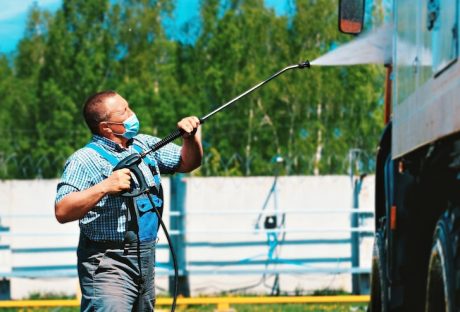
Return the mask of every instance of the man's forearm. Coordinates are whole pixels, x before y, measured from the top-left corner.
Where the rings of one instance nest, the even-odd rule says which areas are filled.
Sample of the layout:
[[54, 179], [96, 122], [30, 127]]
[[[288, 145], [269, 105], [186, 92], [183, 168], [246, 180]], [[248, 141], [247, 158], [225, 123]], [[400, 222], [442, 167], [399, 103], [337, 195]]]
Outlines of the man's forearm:
[[81, 219], [85, 214], [89, 211], [107, 194], [106, 188], [104, 182], [102, 182], [94, 186], [83, 191], [73, 192], [67, 195], [55, 205], [55, 215], [58, 222], [63, 223], [69, 222]]
[[201, 141], [201, 130], [199, 127], [194, 136], [188, 138], [184, 138], [181, 153], [181, 163], [179, 167], [178, 172], [189, 172], [199, 167], [201, 163], [203, 155], [203, 151]]

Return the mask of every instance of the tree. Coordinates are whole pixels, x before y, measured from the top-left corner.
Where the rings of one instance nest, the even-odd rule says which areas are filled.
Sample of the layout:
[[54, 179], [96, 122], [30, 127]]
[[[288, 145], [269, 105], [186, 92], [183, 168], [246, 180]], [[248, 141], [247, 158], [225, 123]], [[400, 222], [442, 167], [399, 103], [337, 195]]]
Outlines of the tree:
[[[299, 123], [300, 129], [305, 129], [304, 134], [296, 145], [297, 151], [293, 154], [302, 155], [311, 155], [311, 164], [307, 169], [307, 173], [326, 173], [345, 172], [345, 162], [349, 148], [360, 148], [372, 154], [378, 139], [378, 134], [382, 128], [381, 123], [376, 123], [374, 116], [382, 114], [382, 106], [378, 104], [381, 97], [383, 71], [371, 66], [360, 66], [361, 67], [317, 68], [312, 68], [313, 73], [309, 76], [308, 85], [303, 91], [298, 89], [292, 93], [294, 96], [302, 94], [305, 99], [303, 108], [298, 108], [300, 118]], [[300, 51], [314, 58], [328, 52], [330, 48], [349, 39], [337, 31], [336, 26], [337, 15], [335, 3], [325, 0], [318, 0], [314, 6], [304, 2], [297, 2], [297, 13], [294, 18], [291, 30], [293, 53], [294, 57]], [[356, 130], [362, 128], [367, 129], [366, 134], [360, 131], [357, 135]], [[295, 98], [291, 103], [301, 103]], [[295, 160], [295, 164], [300, 162]]]
[[86, 1], [64, 1], [62, 9], [57, 11], [53, 22], [50, 27], [43, 67], [40, 72], [37, 92], [40, 108], [39, 120], [37, 124], [38, 140], [35, 158], [49, 158], [49, 166], [44, 168], [44, 177], [54, 177], [60, 169], [65, 159], [76, 149], [80, 147], [88, 141], [89, 133], [84, 124], [81, 112], [82, 104], [87, 96], [106, 87], [106, 76], [110, 74], [111, 67], [115, 60], [111, 58], [114, 48], [114, 43], [108, 32], [110, 26], [108, 22], [109, 4], [108, 0]]
[[0, 148], [4, 153], [3, 171], [0, 175], [2, 177], [24, 177], [40, 175], [36, 162], [31, 155], [35, 148], [34, 142], [38, 139], [35, 128], [40, 110], [36, 96], [38, 76], [44, 62], [44, 53], [48, 28], [53, 18], [49, 13], [40, 11], [37, 6], [33, 5], [30, 10], [27, 24], [23, 39], [19, 43], [17, 51], [10, 62], [5, 56], [1, 56], [1, 70], [2, 74], [0, 92], [2, 99], [2, 104], [0, 108], [0, 114], [3, 118], [0, 127], [2, 134], [2, 142], [0, 142]]

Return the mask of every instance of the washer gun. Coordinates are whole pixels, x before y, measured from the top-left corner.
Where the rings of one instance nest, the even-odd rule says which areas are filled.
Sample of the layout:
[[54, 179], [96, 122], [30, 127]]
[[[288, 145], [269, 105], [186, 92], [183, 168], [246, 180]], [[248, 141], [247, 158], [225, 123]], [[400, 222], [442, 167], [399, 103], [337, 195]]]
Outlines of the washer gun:
[[[141, 171], [138, 167], [144, 157], [149, 154], [158, 150], [167, 144], [182, 136], [184, 134], [184, 130], [180, 129], [176, 129], [166, 137], [159, 141], [150, 149], [140, 154], [133, 154], [123, 159], [114, 167], [113, 171], [125, 168], [129, 169], [135, 177], [138, 183], [138, 188], [122, 193], [121, 196], [126, 197], [136, 197], [144, 193], [148, 190], [148, 185]], [[229, 106], [243, 97], [249, 94], [263, 85], [290, 69], [302, 69], [310, 66], [310, 61], [305, 61], [298, 64], [287, 66], [267, 79], [259, 83], [251, 88], [203, 117], [199, 118], [200, 124], [202, 124], [209, 118], [218, 112]]]

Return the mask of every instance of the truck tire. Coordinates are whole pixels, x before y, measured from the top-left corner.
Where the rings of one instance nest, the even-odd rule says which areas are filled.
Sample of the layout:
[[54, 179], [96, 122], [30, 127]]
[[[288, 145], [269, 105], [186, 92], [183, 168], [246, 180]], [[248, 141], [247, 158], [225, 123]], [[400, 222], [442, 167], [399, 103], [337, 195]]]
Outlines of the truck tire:
[[387, 270], [385, 253], [384, 244], [384, 239], [383, 230], [378, 230], [375, 234], [373, 249], [372, 264], [371, 287], [371, 300], [369, 306], [369, 312], [388, 312], [388, 287], [386, 274]]
[[433, 242], [431, 250], [428, 268], [427, 283], [425, 312], [455, 312], [455, 279], [456, 273], [454, 259], [454, 254], [456, 239], [457, 234], [454, 228], [454, 223], [452, 213], [446, 212], [441, 215], [437, 223], [433, 237]]

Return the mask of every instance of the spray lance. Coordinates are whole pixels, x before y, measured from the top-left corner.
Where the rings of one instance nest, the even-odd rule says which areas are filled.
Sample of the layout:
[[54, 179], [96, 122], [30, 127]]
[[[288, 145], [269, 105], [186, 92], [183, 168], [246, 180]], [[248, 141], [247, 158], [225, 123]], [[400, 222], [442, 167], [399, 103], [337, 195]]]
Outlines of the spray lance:
[[[130, 198], [139, 196], [143, 194], [147, 194], [153, 208], [155, 206], [149, 194], [149, 187], [139, 167], [139, 165], [144, 157], [149, 154], [158, 150], [169, 143], [180, 137], [184, 134], [184, 130], [180, 129], [177, 129], [156, 143], [155, 143], [153, 147], [143, 153], [130, 155], [123, 159], [114, 167], [113, 171], [126, 168], [129, 169], [136, 179], [138, 187], [122, 193], [121, 196]], [[301, 63], [288, 66], [277, 72], [267, 79], [261, 82], [204, 116], [199, 118], [200, 124], [202, 124], [213, 115], [224, 109], [245, 96], [251, 93], [263, 85], [285, 72], [291, 69], [303, 69], [311, 66], [309, 61], [305, 61]], [[171, 311], [175, 311], [178, 285], [178, 273], [176, 257], [171, 242], [169, 235], [165, 226], [157, 209], [155, 208], [155, 212], [160, 222], [168, 242], [173, 262], [175, 275], [174, 282], [174, 289], [172, 306]]]

